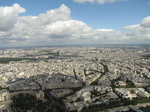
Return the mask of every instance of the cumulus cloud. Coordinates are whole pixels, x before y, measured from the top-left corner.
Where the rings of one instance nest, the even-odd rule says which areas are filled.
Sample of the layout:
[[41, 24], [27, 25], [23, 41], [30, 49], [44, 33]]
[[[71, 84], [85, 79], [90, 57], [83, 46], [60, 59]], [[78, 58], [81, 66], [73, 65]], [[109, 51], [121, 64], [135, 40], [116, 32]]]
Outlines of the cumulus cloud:
[[21, 5], [15, 4], [11, 7], [0, 7], [0, 31], [5, 31], [9, 30], [13, 28], [15, 23], [17, 22], [19, 12], [20, 13], [24, 13], [26, 10], [23, 8], [19, 6]]
[[62, 37], [64, 38], [65, 37], [71, 39], [77, 39], [79, 37], [84, 37], [84, 35], [89, 34], [91, 32], [91, 28], [87, 25], [81, 21], [73, 20], [70, 20], [66, 21], [61, 21], [53, 22], [53, 23], [46, 26], [46, 30], [48, 35], [49, 33], [50, 37], [54, 38], [59, 37], [57, 38]]
[[142, 20], [141, 26], [144, 27], [150, 27], [150, 16], [147, 17]]
[[125, 31], [126, 30], [131, 32], [127, 33], [127, 36], [130, 37], [137, 39], [150, 39], [150, 16], [149, 16], [145, 18], [144, 18], [141, 23], [142, 24], [132, 25], [124, 27]]
[[[17, 42], [23, 40], [27, 42], [47, 41], [45, 40], [48, 39], [47, 34], [47, 29], [46, 31], [47, 26], [58, 21], [62, 21], [60, 22], [66, 21], [71, 19], [70, 14], [71, 13], [70, 9], [66, 6], [62, 4], [58, 9], [55, 9], [47, 11], [46, 13], [40, 14], [37, 16], [28, 16], [18, 17], [18, 14], [21, 13], [25, 12], [25, 9], [21, 7], [17, 4], [12, 5], [14, 6], [8, 7], [1, 7], [0, 6], [2, 15], [0, 15], [0, 21], [1, 23], [4, 18], [5, 22], [0, 26], [0, 41], [6, 40], [9, 42], [15, 42], [14, 39]], [[9, 18], [9, 19], [6, 18], [10, 17]], [[8, 31], [9, 30], [11, 31]]]
[[142, 27], [141, 28], [140, 24], [136, 24], [138, 25], [132, 25], [124, 27], [125, 30], [132, 31], [140, 31]]
[[[12, 5], [14, 6], [8, 7], [0, 7], [1, 14], [0, 17], [0, 46], [22, 46], [47, 45], [74, 44], [91, 44], [98, 43], [96, 44], [105, 43], [123, 43], [128, 40], [132, 40], [132, 42], [137, 41], [141, 41], [141, 39], [150, 39], [150, 36], [149, 17], [144, 18], [141, 23], [142, 24], [128, 26], [124, 27], [125, 32], [119, 31], [116, 31], [112, 29], [94, 29], [82, 21], [74, 20], [71, 17], [71, 11], [68, 7], [63, 4], [59, 8], [50, 10], [45, 13], [40, 14], [37, 16], [25, 16], [19, 17], [18, 14], [21, 13], [25, 12], [26, 10], [17, 4]], [[5, 24], [1, 23], [2, 20]]]
[[57, 20], [64, 21], [71, 19], [70, 16], [71, 11], [68, 7], [63, 4], [57, 9], [55, 9], [47, 11], [46, 14], [40, 14], [37, 18], [38, 23], [41, 24], [47, 24], [57, 21]]
[[108, 3], [112, 3], [120, 1], [126, 1], [124, 0], [74, 0], [75, 2], [82, 3], [87, 2], [96, 3], [103, 4]]

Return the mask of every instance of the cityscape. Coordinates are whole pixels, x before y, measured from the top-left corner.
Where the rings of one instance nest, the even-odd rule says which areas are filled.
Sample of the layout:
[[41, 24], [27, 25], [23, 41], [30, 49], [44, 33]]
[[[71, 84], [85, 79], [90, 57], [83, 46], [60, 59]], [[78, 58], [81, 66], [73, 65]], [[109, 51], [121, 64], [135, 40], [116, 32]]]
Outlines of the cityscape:
[[0, 0], [0, 112], [150, 112], [150, 0]]
[[77, 45], [75, 46], [60, 46], [42, 47], [10, 48], [6, 48], [0, 49], [0, 112], [147, 112], [141, 109], [146, 106], [149, 107], [150, 105], [150, 45]]

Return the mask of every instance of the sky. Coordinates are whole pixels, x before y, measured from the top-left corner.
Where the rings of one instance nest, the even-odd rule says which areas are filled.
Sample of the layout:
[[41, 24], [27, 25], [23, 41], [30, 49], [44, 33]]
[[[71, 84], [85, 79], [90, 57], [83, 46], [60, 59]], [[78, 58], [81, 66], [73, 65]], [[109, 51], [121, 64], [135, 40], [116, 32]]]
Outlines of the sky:
[[0, 47], [12, 47], [35, 46], [43, 46], [61, 45], [96, 44], [150, 44], [150, 0], [0, 0]]

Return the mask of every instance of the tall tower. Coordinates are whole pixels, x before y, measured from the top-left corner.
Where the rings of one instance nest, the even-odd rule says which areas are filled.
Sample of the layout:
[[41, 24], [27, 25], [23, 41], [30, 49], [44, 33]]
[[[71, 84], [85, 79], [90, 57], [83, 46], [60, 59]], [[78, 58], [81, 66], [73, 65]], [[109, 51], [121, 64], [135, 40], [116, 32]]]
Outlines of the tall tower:
[[85, 82], [85, 73], [83, 73], [83, 82]]
[[43, 100], [44, 98], [44, 93], [41, 89], [40, 91], [38, 91], [36, 95], [37, 99]]
[[75, 69], [73, 69], [75, 79], [77, 80], [77, 75], [76, 74]]
[[10, 100], [10, 95], [9, 91], [8, 91], [4, 89], [5, 90], [1, 90], [0, 93], [0, 102], [6, 101]]

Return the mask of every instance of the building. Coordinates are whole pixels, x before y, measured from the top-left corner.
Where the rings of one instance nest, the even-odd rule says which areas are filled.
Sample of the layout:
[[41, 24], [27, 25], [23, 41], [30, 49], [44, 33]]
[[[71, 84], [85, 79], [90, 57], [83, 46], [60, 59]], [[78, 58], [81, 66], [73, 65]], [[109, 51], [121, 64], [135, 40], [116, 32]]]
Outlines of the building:
[[10, 100], [10, 96], [9, 92], [5, 89], [3, 90], [1, 90], [0, 93], [0, 102], [10, 101], [8, 100]]

